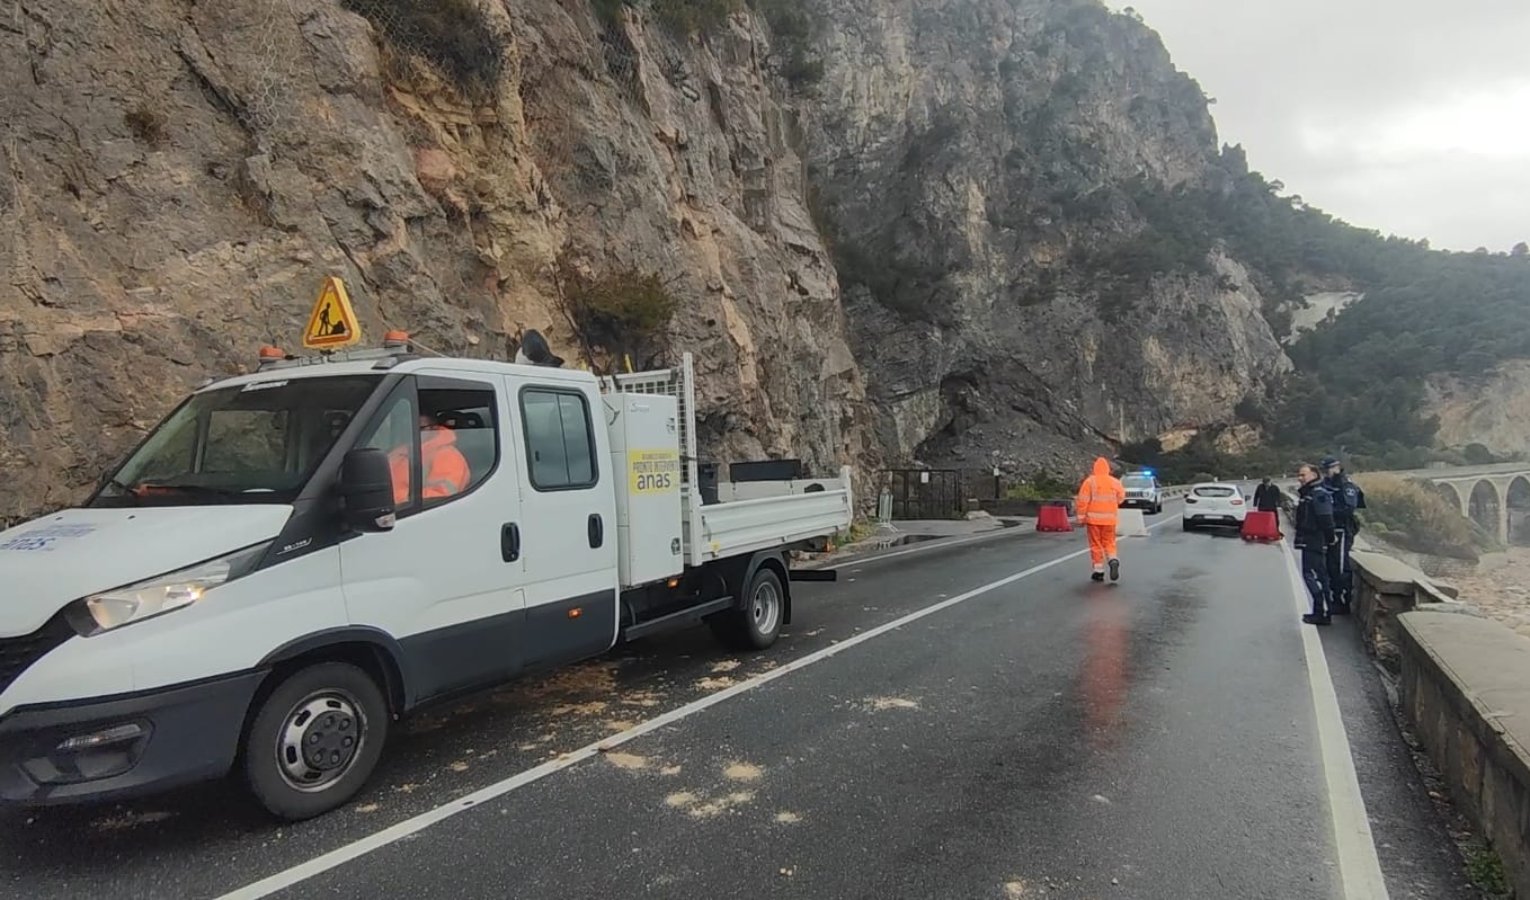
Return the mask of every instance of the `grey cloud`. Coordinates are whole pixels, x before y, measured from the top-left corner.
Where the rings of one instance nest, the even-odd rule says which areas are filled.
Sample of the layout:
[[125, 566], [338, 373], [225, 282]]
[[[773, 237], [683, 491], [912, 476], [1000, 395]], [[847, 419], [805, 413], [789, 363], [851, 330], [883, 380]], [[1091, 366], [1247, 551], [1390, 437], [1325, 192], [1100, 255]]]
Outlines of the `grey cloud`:
[[[1414, 237], [1428, 237], [1437, 246], [1468, 250], [1482, 244], [1499, 251], [1530, 235], [1530, 140], [1486, 154], [1423, 150], [1382, 161], [1357, 150], [1369, 134], [1417, 109], [1440, 106], [1465, 93], [1530, 82], [1524, 39], [1530, 32], [1530, 3], [1505, 0], [1138, 0], [1132, 4], [1163, 37], [1177, 65], [1197, 78], [1218, 103], [1214, 110], [1224, 140], [1244, 144], [1253, 165], [1312, 203], [1354, 223]], [[1316, 128], [1341, 142], [1316, 152], [1306, 137]]]

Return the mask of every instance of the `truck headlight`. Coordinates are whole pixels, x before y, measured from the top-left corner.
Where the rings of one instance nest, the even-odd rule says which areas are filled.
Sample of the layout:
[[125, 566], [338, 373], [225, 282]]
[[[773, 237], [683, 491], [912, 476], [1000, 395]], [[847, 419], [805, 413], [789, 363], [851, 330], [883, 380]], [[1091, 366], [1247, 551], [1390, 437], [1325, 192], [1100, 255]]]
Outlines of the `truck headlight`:
[[87, 596], [78, 602], [77, 614], [71, 617], [81, 634], [93, 634], [149, 618], [194, 604], [212, 589], [249, 572], [270, 545], [266, 542], [174, 572], [152, 578], [145, 581]]

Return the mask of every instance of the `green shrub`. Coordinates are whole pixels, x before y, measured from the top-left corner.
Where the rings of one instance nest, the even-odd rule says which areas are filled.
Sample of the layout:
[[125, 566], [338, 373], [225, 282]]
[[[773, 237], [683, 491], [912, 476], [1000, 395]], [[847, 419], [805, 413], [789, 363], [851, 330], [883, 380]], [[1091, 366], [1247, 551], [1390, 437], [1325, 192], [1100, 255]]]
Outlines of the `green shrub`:
[[1366, 494], [1367, 508], [1361, 511], [1361, 521], [1387, 536], [1388, 541], [1406, 550], [1474, 561], [1478, 558], [1478, 543], [1471, 522], [1440, 495], [1417, 483], [1390, 476], [1370, 476], [1358, 479]]
[[1041, 475], [1008, 487], [1005, 492], [1005, 499], [1028, 500], [1045, 500], [1071, 498], [1076, 493], [1077, 485], [1072, 485], [1051, 476]]
[[591, 279], [580, 276], [564, 263], [561, 276], [564, 284], [564, 296], [570, 312], [588, 340], [611, 349], [630, 349], [654, 337], [671, 319], [679, 303], [657, 275], [630, 268]]
[[344, 7], [367, 18], [394, 50], [426, 59], [438, 67], [468, 96], [480, 97], [493, 94], [505, 69], [504, 42], [494, 30], [478, 0], [341, 0]]

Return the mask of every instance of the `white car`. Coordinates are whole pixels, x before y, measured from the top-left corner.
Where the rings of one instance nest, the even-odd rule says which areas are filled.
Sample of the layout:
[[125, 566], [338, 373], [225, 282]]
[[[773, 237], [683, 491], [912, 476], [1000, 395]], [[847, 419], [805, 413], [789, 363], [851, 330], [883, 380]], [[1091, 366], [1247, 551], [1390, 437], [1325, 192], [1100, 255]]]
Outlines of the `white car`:
[[1237, 484], [1211, 482], [1194, 485], [1186, 495], [1182, 512], [1182, 526], [1185, 531], [1191, 531], [1204, 526], [1241, 526], [1249, 509], [1247, 500]]

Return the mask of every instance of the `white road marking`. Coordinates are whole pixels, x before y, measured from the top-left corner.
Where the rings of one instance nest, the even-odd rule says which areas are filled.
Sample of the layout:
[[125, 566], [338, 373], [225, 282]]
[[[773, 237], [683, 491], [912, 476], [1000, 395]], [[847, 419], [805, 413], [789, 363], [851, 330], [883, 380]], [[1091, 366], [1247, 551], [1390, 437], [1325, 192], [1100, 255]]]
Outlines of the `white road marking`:
[[[1330, 808], [1343, 895], [1348, 900], [1389, 900], [1387, 891], [1336, 694], [1317, 629], [1299, 621], [1316, 719], [1317, 735]], [[1310, 599], [1295, 555], [1289, 543], [1281, 542], [1297, 610], [1303, 614], [1310, 612]]]
[[[261, 880], [223, 895], [219, 900], [257, 900], [293, 886], [384, 847], [407, 838], [460, 813], [473, 809], [532, 783], [799, 670], [926, 617], [1088, 554], [1088, 549], [1077, 550], [929, 606], [826, 647], [646, 721], [634, 727], [555, 758], [544, 763]], [[1152, 525], [1151, 531], [1173, 520], [1167, 520]]]

